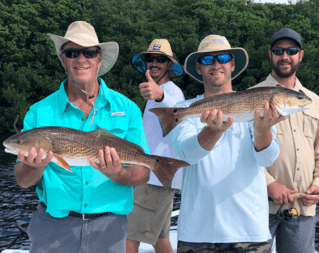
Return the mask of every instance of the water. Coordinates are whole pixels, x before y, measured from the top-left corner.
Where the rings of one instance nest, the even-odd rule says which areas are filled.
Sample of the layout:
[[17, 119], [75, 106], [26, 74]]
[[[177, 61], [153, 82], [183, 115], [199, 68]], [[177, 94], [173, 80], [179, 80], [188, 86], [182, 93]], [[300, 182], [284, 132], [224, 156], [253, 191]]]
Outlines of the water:
[[[33, 216], [39, 201], [35, 190], [35, 186], [25, 189], [19, 187], [16, 183], [13, 172], [13, 167], [16, 160], [16, 156], [4, 153], [3, 151], [0, 151], [0, 187], [1, 191], [0, 200], [0, 252], [5, 249], [7, 245], [17, 237], [19, 230], [14, 224], [19, 223], [24, 229]], [[10, 249], [29, 249], [30, 241], [23, 238], [17, 241]], [[316, 250], [319, 251], [319, 207], [317, 205], [317, 224], [315, 240], [316, 238]], [[176, 192], [174, 199], [174, 210], [179, 209], [181, 198], [181, 192]], [[172, 217], [172, 225], [177, 225], [177, 219]]]

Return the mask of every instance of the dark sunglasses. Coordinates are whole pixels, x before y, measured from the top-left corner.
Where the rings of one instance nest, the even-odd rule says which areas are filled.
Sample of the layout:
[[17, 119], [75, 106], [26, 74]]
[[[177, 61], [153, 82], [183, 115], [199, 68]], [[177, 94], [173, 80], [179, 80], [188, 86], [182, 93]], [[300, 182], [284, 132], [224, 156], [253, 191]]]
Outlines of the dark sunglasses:
[[164, 62], [168, 61], [168, 57], [164, 56], [155, 56], [148, 54], [146, 54], [145, 57], [145, 61], [150, 63], [154, 61], [155, 58], [157, 62], [160, 63], [166, 63]]
[[78, 48], [65, 48], [67, 49], [63, 49], [62, 52], [67, 58], [78, 58], [81, 53], [87, 58], [94, 58], [98, 55], [97, 54], [101, 52], [101, 50], [100, 49], [92, 48], [76, 49]]
[[278, 48], [273, 48], [271, 51], [276, 55], [281, 55], [285, 52], [283, 51], [286, 51], [288, 55], [294, 55], [298, 53], [301, 49], [299, 48], [291, 47], [287, 48], [277, 47]]
[[216, 58], [220, 64], [224, 64], [231, 61], [232, 57], [231, 55], [227, 54], [220, 54], [222, 55], [214, 56], [209, 55], [203, 56], [198, 58], [198, 62], [201, 64], [206, 65], [210, 65], [214, 64]]

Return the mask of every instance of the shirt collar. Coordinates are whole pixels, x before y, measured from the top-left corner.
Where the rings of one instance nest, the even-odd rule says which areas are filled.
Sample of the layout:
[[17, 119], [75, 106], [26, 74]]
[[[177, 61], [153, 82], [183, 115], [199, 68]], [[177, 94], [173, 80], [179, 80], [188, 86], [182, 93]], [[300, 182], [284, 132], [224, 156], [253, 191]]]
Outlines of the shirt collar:
[[[266, 80], [267, 82], [267, 86], [279, 86], [283, 87], [270, 73]], [[297, 77], [295, 77], [295, 85], [293, 89], [294, 90], [296, 91], [305, 93], [305, 89], [302, 85]]]
[[[61, 116], [65, 111], [68, 106], [72, 106], [70, 101], [69, 100], [65, 90], [65, 86], [68, 82], [68, 79], [65, 79], [61, 84], [59, 89], [58, 92], [58, 105], [57, 103], [58, 110], [60, 113]], [[96, 100], [100, 105], [100, 107], [103, 107], [107, 105], [109, 101], [109, 89], [106, 85], [104, 81], [104, 80], [99, 77], [98, 77], [100, 85], [99, 92], [99, 94]]]

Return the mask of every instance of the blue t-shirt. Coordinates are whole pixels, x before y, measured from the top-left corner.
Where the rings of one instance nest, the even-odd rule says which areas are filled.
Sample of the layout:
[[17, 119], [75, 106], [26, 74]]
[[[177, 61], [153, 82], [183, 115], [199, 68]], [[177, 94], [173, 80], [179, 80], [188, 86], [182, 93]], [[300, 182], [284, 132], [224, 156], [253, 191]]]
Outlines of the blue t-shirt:
[[[86, 132], [95, 130], [101, 127], [126, 140], [134, 143], [142, 147], [145, 152], [149, 154], [149, 150], [143, 128], [142, 123], [141, 112], [137, 105], [123, 95], [108, 88], [103, 80], [99, 78], [100, 84], [99, 94], [97, 98], [90, 114], [87, 119], [82, 111], [71, 103], [68, 98], [64, 88], [68, 80], [63, 81], [59, 90], [37, 103], [31, 106], [24, 119], [24, 127], [23, 131], [34, 128], [46, 126], [53, 126], [68, 127]], [[126, 186], [116, 183], [91, 166], [71, 167], [73, 174], [52, 162], [50, 162], [44, 171], [43, 176], [37, 186], [37, 191], [39, 199], [47, 205], [46, 211], [53, 217], [61, 218], [67, 216], [70, 210], [81, 213], [92, 213], [111, 212], [120, 215], [125, 215], [132, 211], [133, 205], [133, 187]]]

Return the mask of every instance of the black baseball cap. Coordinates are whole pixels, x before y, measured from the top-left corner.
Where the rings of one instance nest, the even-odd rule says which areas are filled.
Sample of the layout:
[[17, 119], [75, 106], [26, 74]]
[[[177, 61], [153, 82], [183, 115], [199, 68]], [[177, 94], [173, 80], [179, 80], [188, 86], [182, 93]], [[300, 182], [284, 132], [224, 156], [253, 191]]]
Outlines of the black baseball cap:
[[287, 28], [280, 30], [273, 34], [272, 38], [271, 47], [272, 48], [275, 43], [280, 40], [285, 39], [289, 39], [295, 41], [300, 48], [301, 48], [302, 42], [301, 43], [301, 38], [300, 34], [293, 30], [289, 28]]

